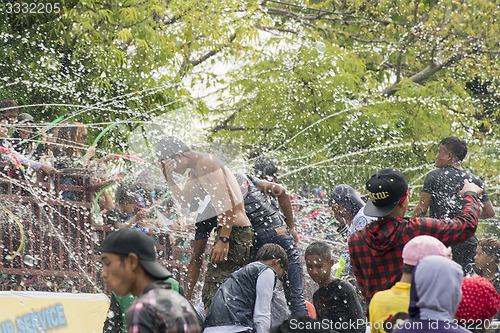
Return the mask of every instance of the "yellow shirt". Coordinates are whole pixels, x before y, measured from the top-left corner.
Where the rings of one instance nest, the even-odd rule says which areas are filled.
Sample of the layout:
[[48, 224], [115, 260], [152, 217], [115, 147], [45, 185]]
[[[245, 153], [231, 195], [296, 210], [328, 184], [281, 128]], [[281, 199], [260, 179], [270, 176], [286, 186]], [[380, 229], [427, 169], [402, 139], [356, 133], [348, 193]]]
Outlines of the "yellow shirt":
[[408, 313], [410, 297], [410, 283], [398, 282], [390, 289], [377, 292], [370, 301], [369, 310], [371, 333], [385, 333], [382, 327], [382, 322], [386, 320], [390, 315], [394, 315], [399, 312], [403, 312]]

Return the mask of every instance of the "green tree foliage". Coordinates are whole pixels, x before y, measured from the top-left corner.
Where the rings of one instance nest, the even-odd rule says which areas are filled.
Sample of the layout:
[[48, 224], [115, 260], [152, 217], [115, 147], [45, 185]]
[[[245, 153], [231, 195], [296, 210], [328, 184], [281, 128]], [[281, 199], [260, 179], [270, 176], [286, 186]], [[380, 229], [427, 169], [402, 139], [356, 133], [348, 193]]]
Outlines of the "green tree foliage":
[[[208, 138], [214, 143], [226, 142], [241, 145], [246, 158], [265, 153], [278, 162], [284, 181], [294, 188], [321, 186], [327, 190], [339, 183], [348, 183], [360, 189], [375, 169], [392, 165], [405, 171], [412, 185], [412, 199], [417, 200], [425, 174], [431, 169], [440, 138], [455, 135], [468, 140], [471, 149], [465, 166], [485, 179], [486, 187], [498, 192], [498, 152], [492, 148], [497, 145], [499, 105], [499, 10], [495, 2], [481, 0], [471, 3], [455, 0], [394, 1], [332, 0], [245, 1], [223, 0], [212, 1], [126, 0], [122, 1], [60, 0], [61, 12], [35, 15], [7, 13], [7, 5], [22, 1], [10, 0], [0, 5], [0, 38], [4, 43], [0, 58], [1, 98], [11, 97], [23, 105], [43, 105], [28, 109], [38, 120], [49, 121], [69, 112], [78, 113], [73, 119], [92, 125], [91, 138], [113, 121], [126, 120], [114, 135], [106, 136], [101, 148], [111, 151], [127, 150], [122, 144], [128, 132], [157, 116], [188, 104], [194, 105], [193, 110], [210, 119], [217, 119]], [[213, 107], [191, 97], [190, 88], [200, 86], [207, 91], [215, 87], [221, 105]], [[212, 67], [227, 66], [228, 75], [218, 76]]]
[[278, 160], [289, 180], [298, 189], [302, 183], [330, 188], [342, 181], [361, 187], [374, 170], [391, 165], [404, 169], [415, 187], [412, 198], [417, 199], [424, 176], [432, 167], [437, 144], [441, 138], [453, 135], [465, 138], [471, 147], [465, 166], [485, 178], [486, 183], [495, 192], [499, 181], [482, 167], [487, 159], [490, 168], [498, 166], [498, 155], [486, 153], [481, 147], [496, 142], [498, 115], [498, 59], [500, 51], [496, 18], [499, 10], [496, 4], [488, 1], [475, 2], [473, 6], [459, 1], [263, 1], [261, 9], [266, 14], [258, 27], [273, 34], [267, 40], [268, 49], [277, 51], [260, 53], [258, 60], [234, 73], [231, 95], [241, 96], [227, 115], [213, 131], [213, 135], [239, 140], [251, 156], [262, 152]]
[[[97, 1], [51, 0], [60, 10], [41, 13], [24, 12], [15, 8], [22, 8], [22, 1], [10, 0], [0, 5], [0, 33], [5, 46], [0, 55], [0, 74], [5, 84], [0, 93], [0, 98], [12, 98], [25, 107], [31, 106], [28, 111], [34, 114], [37, 120], [50, 121], [69, 112], [73, 113], [71, 120], [98, 124], [90, 134], [94, 137], [106, 126], [115, 121], [127, 120], [126, 129], [131, 130], [137, 126], [137, 122], [148, 121], [153, 116], [182, 106], [188, 96], [181, 81], [193, 68], [226, 49], [242, 49], [245, 42], [253, 38], [247, 23], [255, 10], [230, 1], [175, 1], [153, 0]], [[114, 142], [107, 147], [117, 147], [116, 143], [124, 142], [123, 137], [104, 137]]]

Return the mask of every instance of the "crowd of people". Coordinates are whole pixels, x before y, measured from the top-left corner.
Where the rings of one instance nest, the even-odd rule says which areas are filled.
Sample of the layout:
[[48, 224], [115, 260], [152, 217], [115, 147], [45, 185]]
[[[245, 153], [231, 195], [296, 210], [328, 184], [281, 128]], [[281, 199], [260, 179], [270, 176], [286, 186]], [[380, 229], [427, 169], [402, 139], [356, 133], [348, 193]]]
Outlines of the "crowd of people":
[[[456, 136], [441, 140], [436, 156], [435, 169], [426, 176], [419, 203], [409, 217], [409, 187], [403, 172], [391, 167], [377, 171], [366, 183], [366, 197], [345, 183], [336, 186], [329, 195], [319, 189], [309, 191], [319, 204], [303, 214], [303, 198], [289, 193], [279, 180], [276, 166], [270, 158], [260, 157], [255, 161], [252, 173], [234, 173], [215, 155], [193, 150], [175, 136], [160, 138], [156, 146], [156, 159], [166, 184], [161, 187], [148, 170], [143, 170], [131, 181], [122, 181], [113, 193], [104, 190], [107, 185], [120, 181], [119, 177], [93, 177], [92, 184], [102, 220], [117, 230], [108, 235], [101, 244], [102, 277], [112, 292], [110, 310], [103, 332], [466, 332], [489, 332], [491, 320], [500, 318], [500, 241], [490, 238], [478, 240], [475, 234], [479, 219], [494, 217], [493, 206], [479, 178], [461, 167], [467, 152], [467, 144]], [[116, 157], [111, 155], [95, 159], [95, 146], [86, 149], [87, 128], [79, 123], [69, 123], [54, 127], [46, 126], [35, 133], [33, 116], [18, 111], [15, 101], [7, 100], [0, 103], [0, 158], [46, 177], [75, 166], [105, 168], [102, 164]], [[195, 213], [193, 246], [185, 281], [175, 281], [171, 273], [158, 262], [152, 235], [159, 230], [166, 231], [183, 229], [178, 216], [187, 210]], [[305, 297], [304, 280], [307, 275], [318, 287], [310, 299]], [[202, 272], [204, 255], [211, 236], [213, 245], [206, 271]], [[194, 290], [204, 272], [201, 301], [195, 304]], [[61, 195], [63, 200], [78, 200], [75, 193], [67, 191]], [[299, 244], [312, 238], [304, 252], [299, 251]], [[61, 176], [63, 181], [70, 185], [74, 178]], [[339, 262], [334, 261], [333, 251], [340, 253]], [[342, 246], [333, 250], [332, 242]]]

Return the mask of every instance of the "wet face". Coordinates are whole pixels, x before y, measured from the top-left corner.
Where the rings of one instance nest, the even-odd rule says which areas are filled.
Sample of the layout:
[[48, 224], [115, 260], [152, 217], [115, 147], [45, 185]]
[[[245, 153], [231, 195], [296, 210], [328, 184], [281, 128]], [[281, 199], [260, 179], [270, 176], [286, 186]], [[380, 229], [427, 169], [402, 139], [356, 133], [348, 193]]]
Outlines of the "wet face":
[[8, 118], [8, 122], [11, 124], [15, 124], [13, 123], [17, 122], [17, 118], [19, 113], [19, 110], [16, 108], [17, 109], [11, 109], [3, 111], [3, 115]]
[[59, 130], [56, 128], [52, 128], [46, 135], [46, 141], [49, 143], [56, 143], [58, 138]]
[[32, 129], [31, 125], [33, 124], [29, 123], [24, 123], [23, 126], [17, 126], [17, 129], [21, 138], [23, 139], [27, 139], [31, 136], [33, 127]]
[[482, 270], [483, 270], [492, 265], [495, 265], [495, 259], [494, 255], [490, 255], [483, 251], [482, 247], [481, 246], [477, 246], [476, 253], [474, 259], [476, 267]]
[[453, 155], [445, 146], [441, 145], [439, 145], [438, 150], [438, 152], [435, 157], [435, 164], [436, 168], [443, 168], [451, 164], [453, 160]]
[[331, 205], [331, 209], [336, 220], [343, 224], [350, 224], [353, 218], [354, 218], [352, 214], [348, 209], [341, 205], [334, 203], [332, 204]]
[[174, 167], [173, 171], [179, 174], [184, 174], [186, 171], [187, 167], [185, 159], [186, 159], [184, 156], [179, 153], [178, 153], [174, 155], [175, 156], [171, 159], [168, 160], [173, 162], [171, 163], [175, 163], [175, 167]]
[[7, 125], [9, 124], [9, 120], [7, 118], [3, 118], [1, 119], [0, 120], [0, 137], [7, 137], [8, 133], [8, 129], [9, 129]]
[[87, 128], [85, 127], [78, 127], [76, 135], [76, 141], [77, 145], [82, 147], [84, 146], [86, 141], [87, 141]]
[[120, 212], [128, 215], [132, 214], [135, 212], [136, 204], [131, 202], [125, 201], [123, 202], [118, 204], [118, 207], [117, 207]]
[[119, 255], [107, 252], [102, 252], [101, 259], [103, 266], [101, 276], [105, 281], [108, 287], [113, 291], [120, 296], [124, 296], [132, 291], [135, 275], [129, 256], [122, 261]]
[[279, 262], [278, 262], [276, 267], [273, 269], [276, 271], [278, 278], [281, 278], [282, 277], [284, 273], [284, 269], [281, 266]]
[[328, 260], [322, 256], [316, 255], [307, 255], [305, 259], [307, 271], [313, 281], [317, 283], [321, 287], [326, 285], [330, 282], [331, 278], [331, 271], [333, 264], [333, 260]]
[[284, 273], [284, 270], [281, 265], [281, 260], [279, 259], [274, 259], [264, 262], [267, 265], [272, 268], [276, 273], [278, 278], [281, 278]]

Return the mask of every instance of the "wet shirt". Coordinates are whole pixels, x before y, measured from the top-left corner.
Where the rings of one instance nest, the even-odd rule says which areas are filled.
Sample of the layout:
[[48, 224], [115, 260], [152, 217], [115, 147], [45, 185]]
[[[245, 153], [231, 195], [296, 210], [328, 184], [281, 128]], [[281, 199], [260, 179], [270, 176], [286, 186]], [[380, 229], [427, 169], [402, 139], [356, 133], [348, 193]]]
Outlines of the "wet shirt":
[[209, 237], [213, 229], [217, 227], [217, 214], [210, 200], [210, 196], [206, 195], [198, 210], [198, 214], [196, 219], [195, 228], [195, 240], [205, 239]]
[[479, 212], [479, 202], [474, 192], [467, 192], [463, 202], [461, 214], [454, 219], [446, 220], [422, 217], [411, 220], [410, 218], [382, 218], [369, 224], [364, 228], [354, 233], [349, 239], [348, 243], [352, 266], [361, 291], [369, 303], [375, 292], [391, 288], [400, 278], [403, 264], [402, 255], [403, 246], [410, 240], [419, 235], [430, 235], [440, 240], [447, 246], [453, 246], [461, 243], [473, 235], [476, 229]]
[[[464, 185], [464, 180], [471, 181], [482, 188], [482, 183], [480, 179], [466, 170], [460, 170], [448, 165], [447, 167], [434, 170], [428, 173], [424, 181], [423, 192], [431, 194], [431, 199], [429, 207], [429, 217], [444, 219], [452, 218], [459, 215], [461, 207], [462, 199], [460, 192]], [[491, 200], [484, 191], [479, 201], [484, 202]]]
[[149, 285], [144, 289], [143, 293], [131, 306], [127, 312], [127, 325], [129, 333], [202, 333], [200, 320], [195, 310], [188, 300], [177, 292], [172, 289], [170, 284], [162, 281], [157, 281]]
[[334, 279], [332, 282], [316, 291], [313, 296], [313, 302], [316, 312], [318, 320], [327, 320], [332, 323], [332, 327], [337, 331], [341, 333], [346, 332], [365, 332], [366, 327], [364, 314], [357, 298], [355, 289], [350, 283], [340, 279]]

